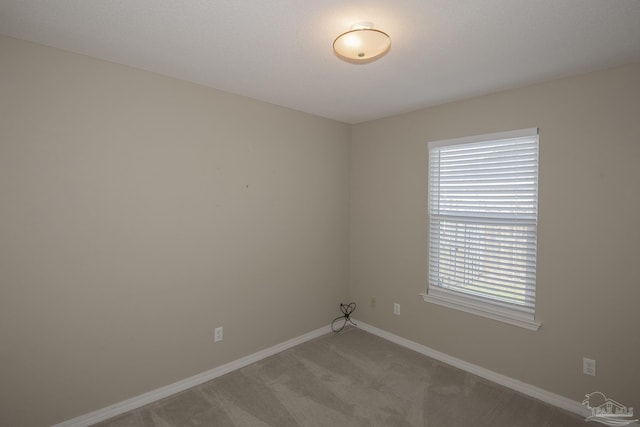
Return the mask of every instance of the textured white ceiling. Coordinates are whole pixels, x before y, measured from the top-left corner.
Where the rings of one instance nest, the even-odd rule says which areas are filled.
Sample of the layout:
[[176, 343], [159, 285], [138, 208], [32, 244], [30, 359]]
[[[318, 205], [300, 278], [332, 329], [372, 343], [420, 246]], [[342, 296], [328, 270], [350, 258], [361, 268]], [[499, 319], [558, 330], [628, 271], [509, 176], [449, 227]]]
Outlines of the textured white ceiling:
[[[0, 0], [0, 33], [132, 66], [348, 123], [367, 121], [453, 100], [582, 72], [640, 61], [640, 0], [243, 0]], [[332, 40], [358, 21], [369, 21], [392, 36], [392, 47], [387, 55], [372, 63], [356, 65], [341, 61], [332, 52]]]

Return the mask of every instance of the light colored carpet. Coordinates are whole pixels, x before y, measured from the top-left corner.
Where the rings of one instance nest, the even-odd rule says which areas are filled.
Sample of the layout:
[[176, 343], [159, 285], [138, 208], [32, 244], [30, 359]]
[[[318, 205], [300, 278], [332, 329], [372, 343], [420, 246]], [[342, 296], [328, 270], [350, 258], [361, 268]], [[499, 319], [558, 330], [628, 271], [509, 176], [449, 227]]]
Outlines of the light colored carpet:
[[594, 425], [584, 422], [583, 418], [527, 397], [473, 375], [449, 366], [353, 327], [348, 327], [342, 333], [325, 335], [171, 397], [99, 424], [103, 427], [234, 426], [267, 427], [401, 426], [440, 427], [452, 426], [565, 427]]

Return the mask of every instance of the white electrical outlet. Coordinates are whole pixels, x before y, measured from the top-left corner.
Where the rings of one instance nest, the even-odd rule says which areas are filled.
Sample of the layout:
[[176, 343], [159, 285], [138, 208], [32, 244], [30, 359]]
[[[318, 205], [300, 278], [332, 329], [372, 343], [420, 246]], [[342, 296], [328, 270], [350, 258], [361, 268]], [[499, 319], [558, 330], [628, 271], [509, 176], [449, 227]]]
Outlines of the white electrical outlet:
[[400, 314], [400, 304], [396, 303], [394, 303], [394, 314], [399, 316]]
[[217, 327], [215, 328], [214, 337], [214, 342], [222, 341], [223, 337], [223, 327]]
[[594, 376], [596, 375], [596, 361], [585, 357], [584, 359], [583, 357], [583, 373], [587, 375]]

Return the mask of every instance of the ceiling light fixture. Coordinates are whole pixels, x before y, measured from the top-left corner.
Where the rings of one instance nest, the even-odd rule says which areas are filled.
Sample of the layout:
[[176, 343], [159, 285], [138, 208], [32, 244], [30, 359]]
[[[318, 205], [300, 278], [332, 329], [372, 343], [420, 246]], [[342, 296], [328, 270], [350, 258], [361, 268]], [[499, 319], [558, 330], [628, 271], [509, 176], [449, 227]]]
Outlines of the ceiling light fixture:
[[373, 29], [373, 24], [369, 22], [360, 22], [352, 26], [350, 30], [340, 35], [334, 40], [333, 45], [334, 52], [341, 58], [349, 62], [358, 63], [364, 63], [372, 61], [378, 58], [384, 54], [389, 50], [391, 43], [389, 35], [382, 31]]

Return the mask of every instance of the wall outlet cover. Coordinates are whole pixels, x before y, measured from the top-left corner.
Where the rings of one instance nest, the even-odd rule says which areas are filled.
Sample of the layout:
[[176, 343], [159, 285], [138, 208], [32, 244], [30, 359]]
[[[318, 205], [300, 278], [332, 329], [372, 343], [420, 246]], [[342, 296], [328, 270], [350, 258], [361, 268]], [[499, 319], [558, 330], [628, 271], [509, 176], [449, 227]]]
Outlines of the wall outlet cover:
[[585, 357], [584, 359], [583, 357], [583, 373], [587, 375], [594, 376], [596, 375], [596, 362], [594, 359], [590, 359]]

